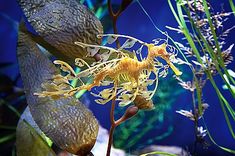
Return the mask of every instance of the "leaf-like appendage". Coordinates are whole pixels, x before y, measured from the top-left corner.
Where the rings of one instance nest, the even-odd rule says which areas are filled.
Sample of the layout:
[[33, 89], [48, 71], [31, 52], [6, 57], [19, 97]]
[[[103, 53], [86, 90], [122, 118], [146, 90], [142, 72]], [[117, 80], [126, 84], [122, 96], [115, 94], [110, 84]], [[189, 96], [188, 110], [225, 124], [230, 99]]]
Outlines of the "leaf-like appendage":
[[89, 69], [90, 66], [85, 62], [87, 61], [84, 61], [84, 60], [80, 58], [76, 58], [75, 61], [75, 65], [79, 67], [82, 67], [86, 65]]
[[107, 52], [100, 54], [101, 60], [103, 62], [104, 62], [108, 61], [110, 57], [113, 52], [114, 51], [107, 51]]
[[107, 103], [107, 101], [105, 100], [100, 99], [97, 99], [94, 101], [98, 104], [102, 104], [103, 105]]
[[119, 49], [132, 48], [137, 41], [135, 40], [129, 39], [128, 38], [125, 42]]
[[168, 72], [168, 69], [164, 69], [159, 73], [159, 77], [163, 77], [163, 78], [167, 76]]
[[114, 82], [112, 81], [101, 81], [101, 85], [103, 86], [107, 86], [112, 84]]
[[87, 47], [88, 56], [92, 56], [92, 57], [96, 54], [97, 54], [100, 49], [101, 48], [95, 47]]
[[[58, 74], [54, 76], [53, 77], [53, 83], [58, 84], [63, 84], [61, 83], [68, 84], [69, 84], [68, 80], [70, 79], [67, 79], [67, 75], [66, 77], [61, 76], [63, 75]], [[74, 76], [71, 78], [76, 78]]]
[[105, 89], [100, 92], [100, 96], [104, 99], [108, 99], [112, 96], [113, 88], [111, 89]]
[[150, 97], [152, 96], [153, 92], [153, 91], [142, 91], [141, 95], [147, 100], [148, 100], [152, 99]]
[[59, 65], [60, 65], [60, 69], [65, 72], [69, 73], [67, 74], [72, 74], [72, 76], [75, 76], [76, 74], [72, 67], [67, 63], [63, 61], [57, 60], [56, 61], [55, 59], [54, 64]]
[[114, 35], [112, 36], [111, 34], [109, 37], [108, 35], [107, 42], [109, 44], [110, 44], [114, 43], [117, 39], [118, 37]]
[[119, 106], [123, 107], [131, 103], [132, 102], [131, 99], [133, 96], [133, 95], [125, 92], [123, 93], [119, 96], [117, 100], [120, 101], [119, 104]]
[[136, 54], [141, 54], [143, 46], [142, 44], [141, 46], [136, 52]]

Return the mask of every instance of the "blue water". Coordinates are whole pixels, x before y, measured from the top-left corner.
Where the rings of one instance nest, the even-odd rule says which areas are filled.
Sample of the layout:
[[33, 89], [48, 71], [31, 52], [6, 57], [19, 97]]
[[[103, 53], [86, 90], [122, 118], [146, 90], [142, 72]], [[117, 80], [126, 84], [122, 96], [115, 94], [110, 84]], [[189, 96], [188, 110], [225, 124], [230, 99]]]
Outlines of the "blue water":
[[[0, 63], [7, 62], [16, 63], [16, 49], [17, 31], [18, 23], [23, 15], [15, 0], [0, 0]], [[172, 111], [168, 112], [165, 116], [172, 116], [174, 129], [173, 133], [168, 137], [155, 143], [157, 144], [168, 145], [177, 145], [182, 147], [191, 149], [194, 141], [194, 131], [193, 122], [174, 112], [180, 109], [192, 109], [191, 99], [191, 95], [189, 92], [185, 92], [179, 96], [172, 108]], [[126, 34], [140, 39], [144, 41], [149, 42], [155, 38], [163, 37], [154, 27], [137, 3], [132, 3], [118, 20], [118, 32], [122, 34]], [[204, 117], [211, 134], [218, 144], [227, 147], [235, 149], [235, 142], [232, 138], [227, 127], [218, 99], [212, 85], [208, 82], [204, 90], [204, 99], [210, 106], [206, 112]], [[166, 31], [165, 25], [176, 27], [178, 26], [169, 8], [166, 0], [147, 0], [145, 1], [140, 1], [161, 30]], [[90, 104], [90, 106], [96, 116], [105, 128], [109, 128], [110, 125], [109, 120], [109, 114], [110, 104], [103, 106], [95, 104]], [[208, 149], [204, 150], [199, 147], [200, 155], [230, 155], [212, 144], [207, 136], [206, 138], [211, 145]], [[8, 68], [1, 69], [0, 73], [8, 74], [11, 78], [15, 78], [19, 74], [17, 63]], [[182, 39], [180, 35], [172, 31], [168, 30], [168, 34], [177, 41], [181, 43]], [[228, 45], [234, 43], [235, 30], [232, 30], [227, 40]], [[227, 29], [235, 24], [235, 16], [231, 16], [226, 24]], [[227, 0], [221, 0], [217, 3], [224, 3], [223, 8], [227, 11], [231, 11], [230, 7]], [[234, 101], [228, 91], [223, 92], [230, 102], [234, 104]], [[222, 80], [216, 77], [217, 86], [222, 86]], [[220, 10], [221, 6], [212, 4], [215, 8], [215, 10]], [[234, 61], [229, 67], [234, 70]], [[113, 3], [120, 3], [120, 1], [116, 0]], [[171, 91], [175, 91], [173, 87]]]

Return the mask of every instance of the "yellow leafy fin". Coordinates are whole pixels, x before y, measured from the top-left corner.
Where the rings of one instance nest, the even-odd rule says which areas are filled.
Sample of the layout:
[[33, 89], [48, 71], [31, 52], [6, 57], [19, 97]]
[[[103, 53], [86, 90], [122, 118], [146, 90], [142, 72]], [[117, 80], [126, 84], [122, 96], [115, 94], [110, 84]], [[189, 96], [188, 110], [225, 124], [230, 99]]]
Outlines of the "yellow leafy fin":
[[125, 93], [121, 95], [120, 95], [118, 99], [116, 100], [120, 100], [119, 105], [120, 106], [124, 107], [125, 106], [131, 103], [132, 102], [131, 99], [132, 95], [130, 94]]
[[107, 99], [111, 97], [109, 96], [113, 96], [112, 95], [111, 93], [113, 92], [113, 89], [104, 89], [104, 90], [100, 92], [100, 96], [104, 99]]

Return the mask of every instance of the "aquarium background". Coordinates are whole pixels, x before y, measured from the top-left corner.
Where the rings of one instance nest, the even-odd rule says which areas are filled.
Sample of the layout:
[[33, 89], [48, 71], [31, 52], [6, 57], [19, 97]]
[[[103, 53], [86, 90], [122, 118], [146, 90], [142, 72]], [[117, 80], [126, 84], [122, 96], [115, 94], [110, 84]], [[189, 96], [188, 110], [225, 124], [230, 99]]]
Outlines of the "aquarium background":
[[[2, 76], [2, 74], [15, 81], [18, 87], [22, 87], [22, 83], [19, 77], [19, 73], [16, 55], [16, 46], [18, 25], [23, 16], [22, 12], [17, 4], [14, 0], [0, 0], [0, 71], [1, 77], [0, 84], [5, 84], [9, 82], [7, 78]], [[162, 114], [163, 122], [155, 125], [150, 125], [158, 127], [158, 128], [145, 134], [144, 140], [152, 137], [157, 136], [165, 132], [170, 125], [173, 129], [170, 134], [166, 137], [155, 141], [154, 144], [159, 145], [174, 145], [182, 147], [187, 150], [191, 151], [195, 139], [193, 122], [174, 112], [177, 110], [183, 109], [188, 110], [192, 109], [191, 93], [187, 91], [183, 91], [175, 97], [174, 95], [174, 101], [170, 108]], [[164, 38], [154, 27], [148, 18], [143, 12], [138, 4], [134, 2], [126, 9], [120, 17], [117, 24], [119, 34], [125, 34], [150, 43], [152, 39], [159, 38]], [[204, 90], [203, 98], [210, 106], [204, 115], [205, 121], [211, 134], [216, 142], [220, 145], [233, 149], [235, 148], [235, 143], [230, 134], [223, 115], [217, 96], [210, 83], [208, 81]], [[179, 42], [185, 42], [182, 37], [182, 36], [171, 30], [167, 30], [165, 26], [177, 27], [177, 24], [170, 10], [166, 0], [140, 0], [146, 10], [160, 29], [167, 32], [175, 40]], [[110, 104], [106, 104], [105, 106], [96, 104], [93, 103], [94, 99], [89, 93], [85, 93], [81, 100], [88, 105], [98, 119], [101, 125], [108, 129], [110, 128], [109, 114]], [[210, 145], [207, 150], [202, 147], [198, 147], [199, 153], [198, 155], [230, 155], [230, 154], [218, 148], [206, 136], [206, 139]], [[99, 15], [105, 28], [105, 33], [113, 33], [112, 28], [108, 14], [107, 8], [104, 8]], [[223, 8], [227, 12], [232, 11], [227, 0], [221, 0], [217, 1], [210, 1], [215, 10], [219, 11]], [[16, 124], [12, 118], [16, 118], [11, 114], [7, 114], [1, 107], [0, 114], [0, 124], [4, 121], [9, 121], [12, 125]], [[173, 93], [181, 89], [181, 85], [171, 85], [166, 82], [164, 84], [168, 87], [167, 91]], [[91, 8], [98, 7], [93, 4], [105, 4], [107, 1], [91, 1], [87, 0], [84, 4]], [[225, 24], [225, 28], [229, 28], [235, 24], [235, 17], [231, 15]], [[235, 30], [232, 30], [226, 41], [229, 45], [234, 43]], [[8, 150], [5, 143], [0, 145], [0, 155], [4, 155], [4, 150]], [[235, 102], [228, 91], [224, 91], [226, 98], [233, 103]], [[222, 86], [223, 84], [219, 78], [215, 78], [218, 86]], [[184, 72], [189, 71], [185, 65], [179, 68]], [[235, 70], [235, 64], [234, 62], [229, 65], [230, 69]], [[13, 99], [13, 106], [18, 108], [17, 104], [17, 99]], [[112, 3], [117, 5], [121, 2], [118, 0], [113, 0]], [[141, 140], [134, 148], [141, 148]], [[157, 97], [154, 99], [155, 105], [159, 105]], [[133, 133], [133, 135], [137, 135], [142, 131], [138, 128], [138, 133]], [[171, 79], [173, 73], [169, 73], [168, 79]], [[146, 123], [148, 119], [144, 118], [141, 122]], [[0, 136], [2, 136], [8, 132], [3, 132]], [[129, 149], [130, 152], [136, 149]], [[172, 100], [170, 96], [168, 101]], [[159, 83], [159, 87], [161, 87], [161, 83]], [[1, 92], [1, 96], [5, 93]], [[22, 105], [18, 107], [22, 109]]]

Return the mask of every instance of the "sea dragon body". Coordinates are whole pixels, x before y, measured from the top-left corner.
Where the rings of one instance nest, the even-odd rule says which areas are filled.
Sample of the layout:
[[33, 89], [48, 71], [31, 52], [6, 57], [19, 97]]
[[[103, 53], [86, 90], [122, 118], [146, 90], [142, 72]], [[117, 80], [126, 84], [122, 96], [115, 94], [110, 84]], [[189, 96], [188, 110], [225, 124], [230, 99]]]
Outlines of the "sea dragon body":
[[[91, 84], [82, 84], [82, 85], [68, 90], [63, 88], [53, 91], [47, 90], [40, 93], [35, 94], [43, 97], [47, 96], [56, 97], [64, 96], [68, 97], [74, 95], [79, 91], [84, 89], [90, 91], [93, 87], [97, 86], [106, 85], [104, 81], [108, 84], [113, 83], [113, 87], [109, 89], [105, 89], [98, 94], [92, 94], [95, 96], [101, 98], [95, 101], [101, 104], [105, 104], [116, 96], [120, 94], [120, 98], [116, 99], [120, 101], [120, 105], [124, 106], [134, 101], [138, 94], [147, 98], [145, 99], [151, 99], [156, 90], [157, 86], [158, 78], [158, 72], [159, 70], [157, 66], [159, 63], [155, 58], [160, 57], [165, 60], [172, 69], [177, 76], [182, 74], [173, 64], [170, 60], [170, 56], [166, 49], [166, 43], [160, 45], [148, 44], [141, 41], [134, 39], [144, 45], [148, 48], [148, 54], [146, 58], [140, 61], [135, 58], [132, 58], [125, 54], [121, 54], [121, 58], [118, 58], [96, 64], [92, 67], [86, 64], [84, 60], [77, 58], [75, 61], [77, 66], [82, 66], [86, 65], [88, 68], [80, 73], [76, 74], [70, 65], [65, 62], [61, 61], [56, 61], [53, 63], [60, 65], [62, 70], [68, 72], [69, 77], [65, 76], [63, 81], [69, 86], [69, 80], [78, 79], [82, 82], [81, 77], [88, 77], [92, 76], [93, 80]], [[76, 42], [76, 44], [82, 47], [107, 49], [114, 52], [119, 53], [124, 53], [120, 50], [116, 50], [109, 47], [85, 44], [81, 42]], [[149, 92], [146, 87], [151, 84], [155, 82], [155, 86], [153, 90]], [[156, 77], [152, 80], [148, 78], [152, 72]], [[54, 81], [56, 85], [61, 85], [61, 83], [58, 83]], [[106, 79], [112, 79], [107, 83]]]

